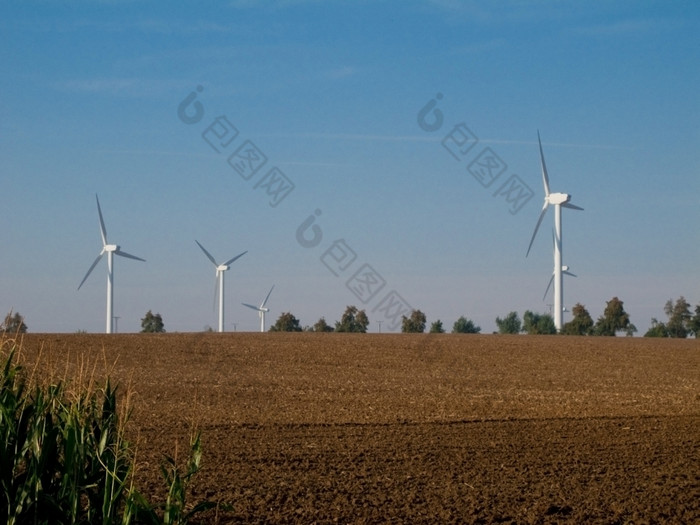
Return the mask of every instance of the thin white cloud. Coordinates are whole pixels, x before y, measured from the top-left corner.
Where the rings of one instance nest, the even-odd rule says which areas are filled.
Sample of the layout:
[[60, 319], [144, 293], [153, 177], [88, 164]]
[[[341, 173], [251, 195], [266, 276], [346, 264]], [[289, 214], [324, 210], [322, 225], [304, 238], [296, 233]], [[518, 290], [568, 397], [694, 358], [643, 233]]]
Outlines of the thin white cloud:
[[599, 37], [620, 36], [630, 36], [646, 34], [659, 27], [658, 23], [650, 20], [638, 19], [629, 19], [607, 24], [600, 24], [591, 26], [581, 27], [575, 30], [576, 33], [587, 36]]
[[544, 20], [556, 20], [560, 21], [574, 18], [586, 12], [590, 12], [590, 4], [568, 0], [556, 2], [545, 0], [505, 0], [497, 2], [485, 2], [477, 0], [429, 0], [428, 5], [449, 17], [447, 23], [464, 22], [492, 25], [496, 25], [517, 23], [540, 22]]
[[346, 167], [351, 164], [343, 163], [317, 162], [294, 161], [280, 161], [276, 163], [277, 165], [288, 166], [314, 167], [331, 168]]
[[[340, 141], [396, 142], [436, 143], [443, 140], [446, 133], [434, 135], [387, 135], [365, 134], [322, 133], [306, 132], [302, 133], [270, 134], [258, 135], [260, 137], [302, 139], [310, 139]], [[585, 144], [550, 142], [543, 142], [543, 146], [554, 147], [594, 149], [631, 150], [632, 148], [622, 146], [598, 144]], [[479, 138], [479, 144], [525, 145], [537, 146], [538, 142], [533, 140], [512, 140], [492, 138]]]
[[132, 78], [96, 78], [94, 79], [70, 80], [57, 84], [58, 87], [68, 91], [90, 93], [100, 93], [119, 94], [121, 95], [133, 92], [141, 83], [140, 79]]
[[138, 77], [95, 77], [97, 78], [73, 79], [53, 83], [54, 89], [69, 93], [103, 95], [123, 97], [149, 97], [159, 95], [173, 89], [187, 90], [191, 88], [192, 83], [178, 80], [160, 79], [150, 79]]
[[259, 135], [263, 137], [280, 138], [303, 139], [354, 141], [394, 142], [437, 142], [442, 139], [431, 136], [395, 136], [391, 135], [359, 134], [327, 133], [302, 132], [304, 133], [271, 134]]
[[472, 43], [457, 47], [452, 51], [456, 54], [466, 54], [471, 55], [501, 50], [507, 45], [507, 40], [504, 38], [498, 38], [485, 41]]
[[345, 66], [337, 68], [331, 70], [326, 73], [326, 76], [332, 79], [339, 79], [348, 77], [353, 76], [357, 74], [359, 70], [357, 68], [350, 66]]
[[323, 0], [232, 0], [229, 4], [232, 8], [241, 9], [279, 9], [297, 6], [297, 5], [314, 4], [319, 4], [323, 3]]

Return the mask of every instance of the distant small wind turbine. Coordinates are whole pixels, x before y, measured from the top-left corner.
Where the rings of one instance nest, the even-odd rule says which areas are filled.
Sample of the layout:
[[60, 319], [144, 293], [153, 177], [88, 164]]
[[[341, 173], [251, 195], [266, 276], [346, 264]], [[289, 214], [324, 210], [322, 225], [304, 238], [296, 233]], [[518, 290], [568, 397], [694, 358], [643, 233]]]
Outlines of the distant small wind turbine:
[[[543, 301], [544, 301], [551, 286], [554, 280], [555, 272], [553, 272], [551, 276], [543, 296]], [[566, 265], [562, 265], [562, 274], [567, 275], [573, 277], [577, 277], [576, 275], [569, 271], [569, 267]], [[555, 249], [556, 242], [554, 230], [552, 230], [553, 249]], [[567, 311], [566, 307], [564, 306], [562, 311]]]
[[106, 230], [104, 223], [99, 201], [97, 194], [96, 199], [100, 225], [100, 230], [103, 247], [100, 253], [94, 261], [85, 275], [78, 288], [78, 291], [106, 252], [107, 253], [108, 269], [107, 292], [106, 334], [112, 333], [114, 320], [112, 315], [113, 307], [113, 255], [115, 254], [120, 256], [146, 262], [145, 259], [140, 258], [122, 251], [118, 245], [112, 244], [108, 244]]
[[218, 317], [218, 332], [224, 332], [224, 272], [229, 269], [229, 265], [247, 253], [246, 251], [234, 257], [222, 264], [218, 264], [211, 254], [196, 240], [195, 241], [207, 257], [214, 265], [216, 269], [216, 275], [217, 283], [219, 308]]
[[554, 270], [552, 278], [554, 285], [554, 325], [559, 332], [562, 328], [563, 300], [563, 273], [568, 273], [568, 267], [562, 266], [562, 238], [561, 215], [561, 207], [564, 207], [576, 210], [583, 210], [583, 208], [570, 203], [571, 195], [564, 193], [550, 193], [549, 186], [549, 180], [543, 153], [539, 131], [538, 132], [538, 138], [541, 161], [541, 166], [545, 193], [543, 206], [531, 239], [527, 252], [526, 257], [529, 253], [535, 237], [549, 205], [553, 205], [555, 216], [554, 245]]
[[255, 310], [258, 311], [261, 322], [260, 331], [263, 332], [265, 331], [265, 313], [270, 311], [269, 308], [266, 308], [265, 305], [267, 302], [274, 287], [273, 285], [266, 297], [259, 307], [250, 304], [242, 303], [243, 305]]

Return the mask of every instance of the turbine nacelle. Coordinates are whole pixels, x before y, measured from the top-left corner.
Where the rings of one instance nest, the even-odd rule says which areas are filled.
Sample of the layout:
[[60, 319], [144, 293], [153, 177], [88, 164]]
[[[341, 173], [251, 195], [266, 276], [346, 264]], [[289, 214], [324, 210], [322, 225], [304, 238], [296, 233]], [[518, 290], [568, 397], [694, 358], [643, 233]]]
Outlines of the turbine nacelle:
[[229, 270], [230, 266], [221, 264], [223, 265], [221, 265], [217, 266], [216, 271], [217, 275], [221, 272], [223, 272]]
[[108, 244], [103, 247], [103, 252], [117, 252], [121, 249], [120, 248], [118, 245], [112, 244]]
[[549, 204], [554, 205], [561, 205], [567, 203], [571, 200], [571, 195], [564, 193], [551, 193], [545, 197], [545, 201]]

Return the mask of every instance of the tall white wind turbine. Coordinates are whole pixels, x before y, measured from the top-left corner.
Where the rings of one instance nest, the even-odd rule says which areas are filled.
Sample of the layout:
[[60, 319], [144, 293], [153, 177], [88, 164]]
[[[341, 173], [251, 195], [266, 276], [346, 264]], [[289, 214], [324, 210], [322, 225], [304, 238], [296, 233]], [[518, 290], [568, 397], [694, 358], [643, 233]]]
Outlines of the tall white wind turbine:
[[265, 305], [267, 302], [274, 287], [273, 285], [266, 297], [259, 307], [250, 304], [242, 303], [243, 305], [255, 310], [258, 311], [261, 322], [260, 331], [263, 332], [265, 331], [265, 313], [270, 311], [269, 308], [266, 308]]
[[562, 329], [563, 299], [563, 273], [568, 273], [568, 267], [562, 266], [562, 241], [561, 208], [563, 207], [578, 210], [583, 210], [583, 208], [570, 203], [571, 195], [564, 193], [550, 193], [549, 184], [549, 179], [544, 158], [539, 131], [538, 132], [538, 138], [541, 161], [542, 175], [545, 194], [544, 199], [544, 204], [539, 217], [527, 251], [526, 258], [529, 253], [538, 230], [549, 205], [553, 205], [555, 214], [554, 243], [554, 270], [553, 274], [554, 292], [554, 323], [558, 332]]
[[99, 262], [105, 253], [107, 253], [108, 269], [107, 292], [106, 332], [108, 334], [113, 333], [113, 318], [112, 314], [113, 308], [113, 282], [114, 278], [113, 267], [113, 255], [116, 255], [145, 262], [145, 259], [140, 258], [122, 251], [118, 245], [112, 244], [108, 244], [106, 230], [104, 223], [99, 201], [97, 194], [96, 199], [100, 225], [100, 230], [103, 246], [101, 252], [94, 261], [85, 275], [78, 288], [78, 291]]
[[219, 308], [218, 315], [218, 332], [224, 332], [224, 272], [228, 270], [231, 264], [248, 252], [246, 251], [230, 259], [222, 264], [218, 264], [211, 254], [196, 240], [195, 241], [207, 257], [214, 265], [216, 269], [216, 275], [217, 283]]

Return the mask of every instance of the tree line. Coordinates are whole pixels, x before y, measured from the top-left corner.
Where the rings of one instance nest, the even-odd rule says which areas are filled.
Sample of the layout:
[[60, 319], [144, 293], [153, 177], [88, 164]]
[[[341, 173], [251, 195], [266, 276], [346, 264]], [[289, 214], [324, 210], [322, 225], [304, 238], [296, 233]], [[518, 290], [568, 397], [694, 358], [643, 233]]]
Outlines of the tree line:
[[[637, 330], [624, 308], [624, 303], [616, 296], [607, 302], [603, 313], [595, 322], [584, 305], [578, 303], [571, 309], [572, 319], [564, 324], [560, 333], [567, 335], [612, 336], [622, 332], [631, 337]], [[691, 306], [682, 295], [677, 300], [669, 299], [663, 309], [667, 317], [665, 322], [652, 318], [650, 327], [644, 337], [660, 337], [683, 338], [700, 336], [700, 303], [691, 313]], [[312, 326], [302, 326], [300, 321], [290, 312], [283, 312], [268, 331], [275, 332], [334, 332], [367, 333], [370, 323], [367, 313], [350, 304], [346, 308], [339, 321], [329, 324], [323, 316]], [[557, 334], [552, 315], [533, 312], [527, 309], [521, 319], [516, 311], [509, 312], [504, 318], [497, 317], [495, 321], [500, 334]], [[409, 316], [402, 316], [401, 332], [406, 333], [425, 333], [427, 326], [427, 317], [421, 310], [413, 309]], [[27, 326], [19, 312], [9, 312], [0, 326], [0, 333], [27, 333]], [[160, 313], [153, 314], [150, 309], [141, 320], [142, 333], [158, 333], [165, 332], [163, 319]], [[451, 333], [481, 333], [481, 328], [465, 316], [461, 316], [453, 323]], [[446, 333], [443, 322], [439, 319], [431, 323], [428, 333]]]
[[[612, 336], [622, 332], [631, 337], [638, 330], [630, 320], [630, 316], [624, 309], [624, 303], [616, 296], [607, 302], [603, 313], [595, 322], [584, 305], [578, 303], [571, 309], [572, 319], [564, 324], [560, 333], [566, 335]], [[644, 337], [666, 337], [683, 338], [700, 335], [700, 305], [696, 306], [692, 315], [689, 304], [682, 295], [677, 301], [669, 299], [664, 307], [668, 320], [662, 323], [655, 318], [651, 319], [651, 326]], [[323, 316], [312, 326], [302, 327], [298, 319], [289, 312], [284, 312], [269, 331], [354, 332], [366, 333], [369, 324], [369, 320], [364, 310], [359, 310], [354, 306], [348, 306], [340, 321], [336, 321], [334, 326], [329, 325]], [[557, 334], [552, 314], [534, 313], [527, 309], [521, 319], [516, 311], [509, 312], [504, 318], [497, 317], [495, 321], [500, 334]], [[413, 309], [409, 316], [402, 316], [401, 332], [406, 333], [424, 333], [428, 327], [426, 314], [420, 310]], [[461, 316], [453, 323], [451, 333], [481, 333], [481, 328], [470, 319]], [[429, 333], [445, 333], [446, 329], [441, 319], [430, 323]]]
[[[635, 325], [631, 323], [629, 314], [624, 310], [624, 302], [617, 297], [607, 301], [602, 315], [595, 321], [584, 305], [578, 303], [571, 309], [572, 319], [564, 324], [560, 333], [566, 335], [613, 336], [621, 332], [631, 337], [638, 331]], [[663, 308], [668, 318], [665, 323], [653, 318], [650, 326], [644, 337], [662, 337], [683, 338], [700, 335], [700, 304], [695, 306], [694, 315], [689, 304], [682, 295], [678, 300], [669, 299]], [[289, 312], [283, 313], [269, 331], [357, 332], [365, 333], [369, 325], [369, 320], [364, 310], [359, 310], [354, 306], [348, 306], [340, 321], [336, 321], [335, 326], [329, 325], [323, 316], [312, 326], [302, 327], [300, 322]], [[500, 334], [557, 334], [553, 316], [526, 310], [521, 319], [516, 311], [509, 312], [504, 318], [497, 317], [495, 321]], [[428, 327], [426, 314], [420, 310], [414, 309], [409, 316], [402, 316], [401, 332], [406, 333], [424, 333]], [[453, 324], [451, 333], [481, 333], [481, 328], [470, 319], [460, 316]], [[429, 333], [446, 333], [443, 321], [439, 319], [430, 324]]]

